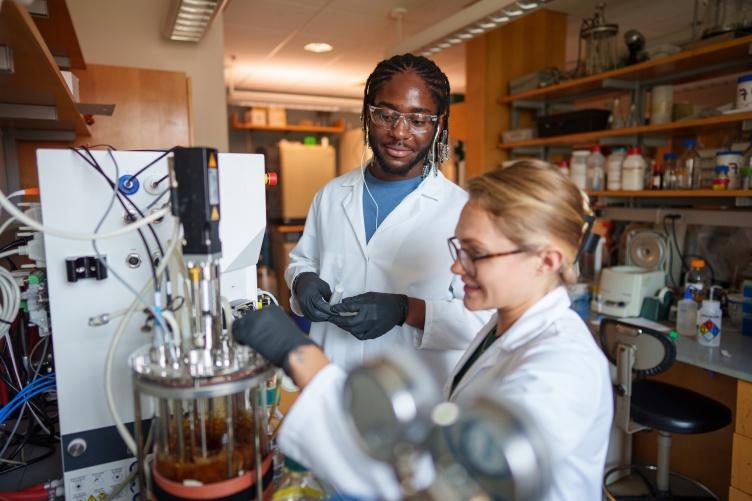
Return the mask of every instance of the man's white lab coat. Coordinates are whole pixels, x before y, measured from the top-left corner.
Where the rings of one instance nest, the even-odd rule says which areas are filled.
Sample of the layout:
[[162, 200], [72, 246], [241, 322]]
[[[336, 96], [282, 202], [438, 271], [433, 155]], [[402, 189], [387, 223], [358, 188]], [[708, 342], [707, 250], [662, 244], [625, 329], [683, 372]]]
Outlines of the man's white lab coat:
[[[431, 174], [389, 214], [366, 244], [363, 210], [364, 180], [362, 170], [358, 168], [333, 180], [317, 193], [310, 208], [302, 237], [290, 255], [291, 261], [284, 275], [289, 286], [298, 274], [309, 271], [315, 272], [334, 289], [339, 286], [344, 289], [343, 298], [367, 292], [399, 293], [426, 301], [426, 310], [424, 330], [406, 325], [397, 326], [377, 339], [362, 341], [329, 322], [314, 322], [309, 335], [323, 347], [332, 361], [346, 370], [358, 365], [368, 358], [395, 349], [417, 349], [418, 355], [429, 367], [439, 381], [444, 381], [474, 335], [491, 316], [491, 312], [470, 312], [462, 305], [463, 287], [461, 280], [449, 270], [452, 263], [446, 240], [453, 235], [462, 209], [468, 198], [466, 192], [439, 173], [435, 176]], [[294, 293], [291, 299], [292, 311], [301, 315]]]

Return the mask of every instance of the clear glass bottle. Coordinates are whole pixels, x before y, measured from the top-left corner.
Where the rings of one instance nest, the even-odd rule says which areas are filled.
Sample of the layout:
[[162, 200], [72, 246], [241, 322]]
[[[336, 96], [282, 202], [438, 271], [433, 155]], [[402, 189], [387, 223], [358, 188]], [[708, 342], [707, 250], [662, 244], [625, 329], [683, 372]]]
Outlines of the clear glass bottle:
[[697, 189], [699, 186], [700, 172], [701, 169], [700, 164], [701, 158], [697, 149], [697, 140], [693, 139], [687, 139], [682, 143], [686, 149], [679, 158], [677, 162], [677, 179], [678, 189]]
[[685, 275], [685, 291], [691, 291], [692, 296], [698, 304], [704, 299], [706, 298], [711, 284], [710, 275], [703, 259], [695, 258], [690, 260], [690, 269]]
[[672, 152], [668, 152], [664, 154], [663, 171], [663, 189], [670, 190], [674, 190], [678, 188], [676, 158], [676, 154]]
[[325, 490], [312, 474], [306, 468], [289, 458], [285, 458], [285, 468], [282, 479], [273, 496], [271, 501], [305, 501], [325, 499], [327, 495]]
[[596, 145], [591, 148], [591, 151], [586, 161], [587, 169], [587, 174], [586, 187], [587, 191], [602, 191], [604, 188], [605, 174], [604, 170], [605, 162], [605, 158], [603, 155], [599, 146]]

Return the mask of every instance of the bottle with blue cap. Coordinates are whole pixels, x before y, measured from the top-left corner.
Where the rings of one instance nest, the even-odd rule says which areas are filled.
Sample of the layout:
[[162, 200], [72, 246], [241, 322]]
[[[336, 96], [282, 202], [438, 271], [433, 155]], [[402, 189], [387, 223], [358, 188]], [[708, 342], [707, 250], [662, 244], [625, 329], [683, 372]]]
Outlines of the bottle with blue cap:
[[677, 189], [695, 189], [699, 188], [700, 174], [700, 164], [701, 158], [697, 148], [697, 140], [693, 139], [687, 139], [682, 143], [686, 149], [679, 158], [677, 162]]
[[702, 301], [702, 305], [698, 313], [697, 320], [697, 340], [700, 345], [711, 347], [716, 347], [720, 346], [722, 322], [722, 313], [720, 301], [714, 299], [713, 293], [721, 287], [716, 286], [711, 286], [710, 291], [709, 298]]
[[679, 334], [684, 336], [693, 337], [696, 335], [697, 327], [697, 317], [698, 305], [694, 298], [692, 288], [690, 285], [685, 291], [683, 299], [679, 300], [677, 303], [677, 319], [676, 330]]
[[666, 152], [663, 157], [664, 162], [663, 165], [663, 189], [670, 190], [674, 190], [678, 188], [677, 170], [676, 161], [676, 154], [672, 152]]

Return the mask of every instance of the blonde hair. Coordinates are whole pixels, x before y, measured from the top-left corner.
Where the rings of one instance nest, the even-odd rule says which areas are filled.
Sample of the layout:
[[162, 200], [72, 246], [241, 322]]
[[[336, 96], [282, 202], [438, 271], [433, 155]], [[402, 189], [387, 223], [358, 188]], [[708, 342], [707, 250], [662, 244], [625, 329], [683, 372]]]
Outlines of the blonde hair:
[[494, 170], [469, 180], [468, 187], [470, 198], [495, 217], [500, 232], [519, 247], [531, 250], [541, 249], [548, 244], [558, 244], [564, 255], [564, 263], [560, 271], [561, 282], [576, 283], [577, 277], [574, 267], [574, 260], [586, 227], [586, 216], [592, 215], [587, 195], [579, 189], [553, 165], [539, 160], [520, 160], [506, 167]]

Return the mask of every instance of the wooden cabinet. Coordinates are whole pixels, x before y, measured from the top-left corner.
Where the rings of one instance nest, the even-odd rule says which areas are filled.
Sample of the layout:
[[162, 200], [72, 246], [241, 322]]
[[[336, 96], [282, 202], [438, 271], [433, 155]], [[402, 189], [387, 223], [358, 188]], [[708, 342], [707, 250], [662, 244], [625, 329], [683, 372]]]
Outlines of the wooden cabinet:
[[736, 423], [733, 444], [731, 483], [729, 495], [729, 500], [741, 500], [752, 501], [752, 383], [739, 380], [737, 388]]

